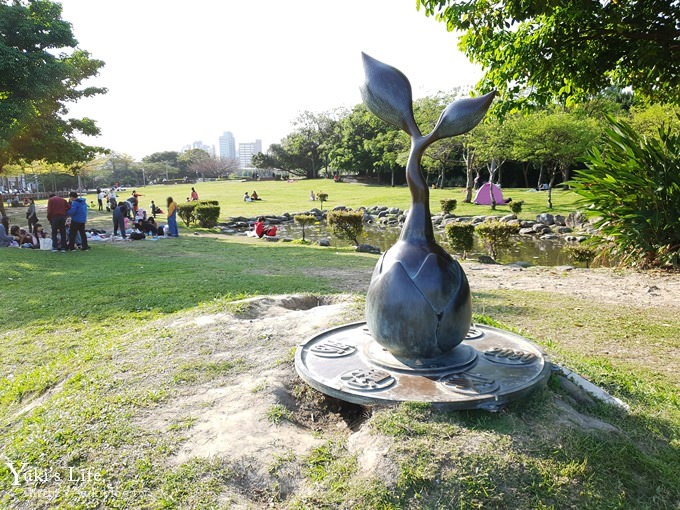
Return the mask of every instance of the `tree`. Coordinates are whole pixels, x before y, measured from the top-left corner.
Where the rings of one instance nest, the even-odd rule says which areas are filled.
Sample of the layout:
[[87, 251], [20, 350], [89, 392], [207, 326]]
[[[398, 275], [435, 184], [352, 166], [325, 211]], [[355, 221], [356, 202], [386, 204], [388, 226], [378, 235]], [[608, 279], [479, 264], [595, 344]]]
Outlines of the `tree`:
[[227, 177], [237, 169], [239, 164], [239, 161], [235, 159], [223, 159], [211, 157], [207, 159], [200, 159], [192, 163], [189, 167], [190, 170], [196, 172], [197, 176], [199, 173], [203, 178], [208, 177]]
[[345, 172], [370, 176], [384, 168], [388, 168], [396, 163], [396, 159], [385, 153], [386, 149], [394, 146], [395, 137], [401, 136], [395, 128], [386, 124], [369, 112], [363, 103], [354, 107], [351, 112], [339, 121], [340, 140], [331, 152], [330, 157], [334, 167]]
[[[68, 165], [89, 160], [104, 149], [80, 143], [76, 138], [77, 134], [98, 135], [99, 130], [91, 119], [66, 118], [69, 102], [107, 92], [101, 87], [80, 87], [82, 82], [97, 75], [104, 62], [90, 58], [90, 53], [78, 48], [70, 23], [61, 19], [62, 5], [45, 0], [12, 1], [0, 0], [0, 175], [5, 165], [23, 159], [27, 161], [44, 160], [50, 163], [60, 162]], [[4, 215], [4, 208], [0, 203], [0, 213]]]
[[195, 176], [197, 179], [200, 167], [200, 162], [211, 159], [209, 153], [202, 149], [191, 149], [179, 154], [177, 160], [185, 172], [185, 177]]
[[[540, 187], [542, 183], [547, 182], [548, 186], [548, 208], [552, 208], [552, 189], [559, 176], [563, 182], [568, 180], [571, 168], [577, 163], [598, 140], [601, 130], [593, 120], [588, 118], [580, 118], [571, 114], [562, 112], [550, 113], [541, 113], [529, 114], [522, 120], [517, 119], [514, 125], [522, 127], [516, 134], [511, 154], [520, 161], [527, 161], [540, 169], [537, 186]], [[547, 172], [547, 181], [544, 179]]]
[[120, 185], [129, 185], [137, 182], [138, 176], [138, 165], [132, 156], [122, 153], [111, 152], [106, 158], [99, 170], [102, 180], [112, 185], [116, 183]]
[[631, 86], [636, 94], [658, 102], [680, 103], [680, 17], [680, 3], [676, 0], [613, 0], [609, 1], [537, 0], [502, 0], [495, 2], [484, 0], [417, 0], [417, 8], [445, 23], [450, 31], [463, 31], [458, 47], [474, 62], [481, 64], [486, 72], [480, 84], [481, 90], [498, 89], [506, 107], [511, 103], [545, 105], [555, 100], [568, 105], [592, 96], [611, 85], [622, 87]]

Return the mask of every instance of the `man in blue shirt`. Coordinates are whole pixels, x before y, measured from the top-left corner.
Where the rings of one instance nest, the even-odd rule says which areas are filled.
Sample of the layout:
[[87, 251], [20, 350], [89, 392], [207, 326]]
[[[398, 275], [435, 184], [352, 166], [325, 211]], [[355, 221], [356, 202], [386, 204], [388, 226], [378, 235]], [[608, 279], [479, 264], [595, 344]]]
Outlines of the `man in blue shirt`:
[[75, 250], [75, 242], [77, 234], [80, 234], [81, 244], [81, 250], [85, 251], [90, 249], [89, 248], [85, 231], [85, 224], [87, 220], [87, 204], [86, 199], [78, 196], [77, 192], [73, 191], [69, 193], [70, 199], [70, 207], [67, 212], [68, 216], [71, 217], [71, 223], [69, 233], [69, 237], [67, 250], [70, 251]]

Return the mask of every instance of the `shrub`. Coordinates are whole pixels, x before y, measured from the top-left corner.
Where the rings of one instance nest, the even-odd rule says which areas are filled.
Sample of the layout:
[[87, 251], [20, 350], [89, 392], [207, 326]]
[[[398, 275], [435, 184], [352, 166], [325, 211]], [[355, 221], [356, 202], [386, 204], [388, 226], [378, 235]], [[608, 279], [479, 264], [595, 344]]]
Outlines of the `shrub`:
[[[187, 227], [198, 220], [196, 213], [196, 208], [200, 206], [218, 206], [220, 202], [212, 200], [202, 200], [198, 201], [195, 201], [178, 204], [177, 213]], [[217, 217], [215, 217], [215, 222], [212, 226], [216, 223], [219, 216], [219, 206], [217, 209]], [[209, 215], [214, 213], [205, 213]]]
[[204, 228], [211, 228], [216, 225], [219, 217], [220, 211], [219, 205], [214, 205], [203, 203], [198, 203], [200, 204], [194, 208], [194, 215], [200, 226]]
[[587, 269], [590, 265], [596, 255], [596, 250], [589, 246], [577, 244], [575, 245], [568, 245], [563, 249], [572, 261], [577, 262], [585, 263]]
[[327, 221], [334, 235], [340, 238], [352, 241], [355, 245], [359, 245], [358, 238], [362, 233], [364, 227], [363, 222], [363, 211], [333, 211], [328, 214]]
[[466, 223], [450, 222], [445, 227], [445, 232], [449, 243], [454, 250], [461, 251], [463, 252], [463, 258], [467, 258], [467, 252], [471, 250], [473, 246], [475, 226], [471, 223]]
[[312, 215], [303, 214], [299, 214], [294, 216], [294, 221], [302, 227], [302, 241], [305, 242], [305, 227], [312, 224], [316, 221], [316, 217]]
[[195, 201], [193, 202], [188, 202], [179, 204], [177, 208], [177, 212], [178, 216], [182, 219], [186, 226], [189, 227], [191, 223], [195, 222], [194, 210], [199, 203]]
[[492, 258], [496, 259], [500, 253], [510, 248], [512, 244], [511, 235], [518, 233], [518, 226], [496, 220], [486, 221], [476, 226], [475, 230], [479, 236], [488, 252]]
[[318, 193], [317, 196], [318, 201], [319, 199], [321, 210], [323, 210], [323, 203], [328, 200], [328, 194], [326, 193]]
[[516, 215], [521, 213], [522, 211], [522, 207], [524, 203], [524, 201], [519, 201], [515, 202], [510, 202], [509, 206], [512, 213]]
[[645, 267], [664, 267], [677, 269], [680, 265], [680, 132], [661, 126], [656, 137], [644, 137], [637, 133], [627, 123], [609, 118], [602, 151], [596, 148], [590, 150], [586, 159], [586, 169], [579, 171], [569, 184], [600, 217], [594, 224], [611, 243], [603, 249], [624, 264]]
[[455, 199], [441, 199], [440, 202], [442, 210], [445, 214], [449, 214], [451, 213], [456, 209], [457, 205], [457, 200]]

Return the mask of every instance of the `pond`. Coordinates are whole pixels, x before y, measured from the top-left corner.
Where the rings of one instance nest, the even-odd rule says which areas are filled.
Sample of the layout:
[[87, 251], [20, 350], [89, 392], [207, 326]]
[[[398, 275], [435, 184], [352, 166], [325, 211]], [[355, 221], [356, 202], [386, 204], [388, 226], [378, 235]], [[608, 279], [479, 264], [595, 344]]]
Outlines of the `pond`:
[[[512, 249], [502, 254], [498, 261], [502, 263], [527, 262], [533, 265], [548, 266], [570, 265], [572, 263], [563, 251], [564, 242], [560, 240], [540, 240], [535, 238], [523, 236], [515, 236], [516, 242]], [[365, 236], [359, 239], [360, 242], [379, 247], [384, 252], [397, 241], [400, 233], [400, 228], [394, 227], [383, 227], [368, 225], [365, 229]], [[323, 238], [329, 239], [332, 246], [350, 246], [352, 243], [337, 238], [329, 234], [325, 225], [314, 225], [305, 229], [305, 239], [314, 242]], [[298, 225], [288, 224], [281, 224], [278, 232], [280, 236], [298, 239], [302, 239], [302, 230]], [[468, 254], [468, 258], [475, 258], [479, 255], [487, 253], [476, 235], [472, 252]], [[435, 230], [435, 236], [438, 243], [451, 252], [442, 231]], [[462, 253], [451, 253], [458, 258], [462, 257]]]

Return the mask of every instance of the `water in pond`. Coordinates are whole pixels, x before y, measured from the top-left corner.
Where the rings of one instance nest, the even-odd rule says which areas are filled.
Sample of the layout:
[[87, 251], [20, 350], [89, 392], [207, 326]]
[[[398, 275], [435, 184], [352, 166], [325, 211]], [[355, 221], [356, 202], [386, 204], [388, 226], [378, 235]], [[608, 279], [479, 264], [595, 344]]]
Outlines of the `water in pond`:
[[[557, 240], [547, 240], [543, 241], [533, 238], [522, 236], [516, 236], [516, 243], [511, 250], [502, 254], [498, 261], [503, 263], [526, 262], [536, 265], [546, 266], [567, 265], [572, 263], [562, 249], [564, 245], [563, 241]], [[360, 238], [360, 242], [377, 246], [384, 252], [398, 240], [400, 228], [389, 227], [366, 226], [365, 231], [365, 237]], [[329, 234], [325, 225], [314, 225], [305, 229], [305, 238], [310, 241], [315, 242], [319, 239], [324, 238], [329, 239], [332, 246], [350, 246], [352, 243], [337, 238]], [[298, 225], [284, 224], [279, 227], [279, 235], [296, 239], [302, 239], [302, 230]], [[475, 258], [480, 254], [486, 253], [476, 235], [472, 252], [468, 254], [468, 258]], [[434, 231], [437, 242], [450, 251], [442, 231]], [[459, 258], [462, 254], [452, 253]]]

